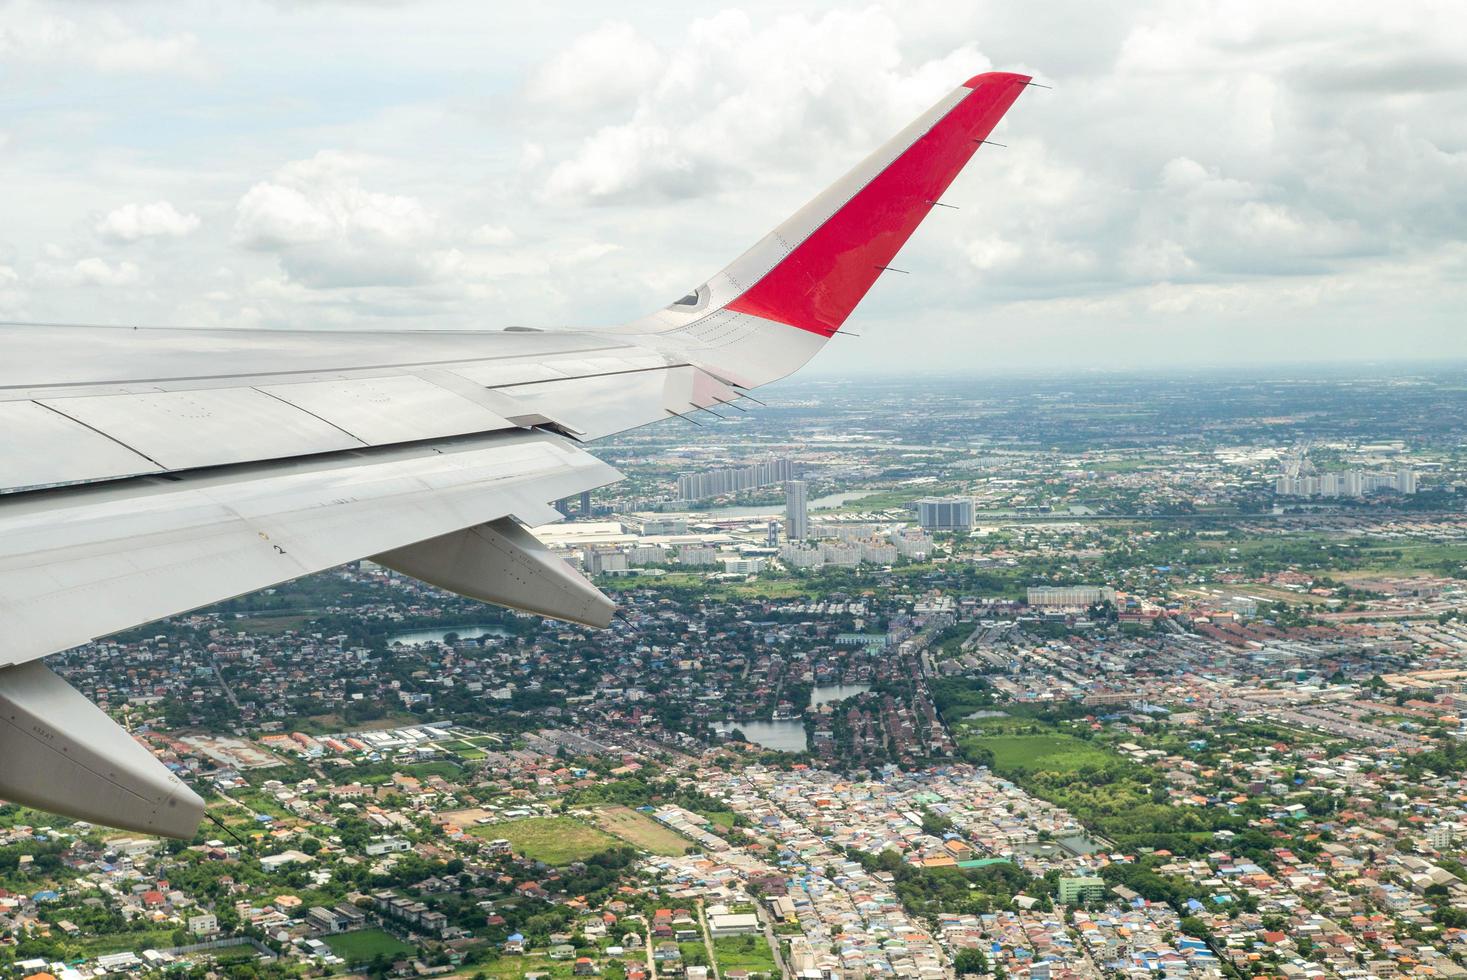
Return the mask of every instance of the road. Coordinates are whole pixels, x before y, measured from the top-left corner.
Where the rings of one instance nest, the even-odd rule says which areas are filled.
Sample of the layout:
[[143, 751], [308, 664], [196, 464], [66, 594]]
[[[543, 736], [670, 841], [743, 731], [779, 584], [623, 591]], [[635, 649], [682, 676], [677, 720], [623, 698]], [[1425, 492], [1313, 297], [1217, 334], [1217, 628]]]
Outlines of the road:
[[770, 919], [761, 903], [756, 902], [755, 907], [756, 914], [763, 928], [764, 935], [773, 955], [776, 966], [782, 978], [791, 978], [792, 974], [785, 962], [782, 955], [781, 946], [774, 932]]
[[710, 966], [711, 976], [716, 980], [722, 980], [714, 948], [705, 916], [703, 899], [699, 899], [696, 904], [702, 935]]

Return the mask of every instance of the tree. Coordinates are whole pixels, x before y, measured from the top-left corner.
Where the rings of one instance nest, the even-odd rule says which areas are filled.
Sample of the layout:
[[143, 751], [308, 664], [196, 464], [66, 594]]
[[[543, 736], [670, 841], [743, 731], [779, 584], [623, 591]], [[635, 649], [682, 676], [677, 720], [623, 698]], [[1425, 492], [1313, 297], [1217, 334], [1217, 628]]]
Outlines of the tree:
[[988, 960], [982, 950], [975, 947], [959, 950], [954, 960], [954, 969], [959, 976], [966, 975], [985, 974], [989, 972]]

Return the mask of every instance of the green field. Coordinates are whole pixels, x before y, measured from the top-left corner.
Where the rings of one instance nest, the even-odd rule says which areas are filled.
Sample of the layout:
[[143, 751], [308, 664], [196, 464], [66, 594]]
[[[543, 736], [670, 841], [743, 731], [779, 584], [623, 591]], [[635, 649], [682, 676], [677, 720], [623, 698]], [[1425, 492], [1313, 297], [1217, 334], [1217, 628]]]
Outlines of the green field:
[[595, 809], [595, 822], [599, 828], [641, 849], [660, 855], [681, 855], [694, 845], [691, 841], [644, 814], [625, 806], [608, 806]]
[[776, 970], [773, 955], [763, 935], [724, 936], [713, 940], [714, 952], [717, 959], [720, 972], [732, 969], [744, 969], [774, 974]]
[[474, 827], [469, 832], [475, 836], [492, 839], [501, 838], [509, 841], [515, 853], [554, 866], [563, 866], [620, 845], [616, 838], [579, 820], [569, 817], [557, 816], [553, 817], [534, 817]]
[[90, 957], [125, 951], [139, 952], [151, 948], [169, 948], [173, 946], [173, 931], [170, 927], [94, 935], [85, 935], [66, 940], [67, 946], [79, 956]]
[[416, 953], [415, 948], [397, 939], [382, 929], [368, 929], [324, 937], [324, 942], [338, 955], [349, 963], [368, 962], [381, 953], [390, 959]]
[[1001, 734], [989, 736], [971, 736], [960, 739], [960, 747], [965, 753], [975, 749], [982, 749], [992, 754], [994, 768], [999, 771], [1031, 771], [1071, 772], [1090, 766], [1100, 767], [1116, 761], [1118, 757], [1101, 747], [1066, 734]]

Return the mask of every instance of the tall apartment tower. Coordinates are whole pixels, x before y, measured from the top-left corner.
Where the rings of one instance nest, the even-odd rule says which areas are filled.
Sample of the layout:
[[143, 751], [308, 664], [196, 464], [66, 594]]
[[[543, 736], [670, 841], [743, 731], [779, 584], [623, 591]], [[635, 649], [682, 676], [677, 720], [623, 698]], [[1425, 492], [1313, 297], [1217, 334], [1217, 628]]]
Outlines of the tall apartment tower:
[[786, 540], [791, 543], [803, 542], [808, 536], [807, 505], [807, 483], [802, 480], [791, 480], [786, 483]]
[[919, 524], [925, 531], [970, 531], [974, 524], [974, 503], [972, 497], [964, 496], [922, 498], [914, 502], [918, 517]]

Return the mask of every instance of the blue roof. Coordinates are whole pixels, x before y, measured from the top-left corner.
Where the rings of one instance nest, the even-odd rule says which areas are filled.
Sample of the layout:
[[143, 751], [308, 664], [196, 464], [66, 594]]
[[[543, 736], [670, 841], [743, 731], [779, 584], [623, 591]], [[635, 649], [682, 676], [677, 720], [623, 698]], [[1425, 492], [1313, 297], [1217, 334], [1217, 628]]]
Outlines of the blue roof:
[[514, 933], [508, 937], [508, 941], [524, 941], [524, 936], [519, 933]]

